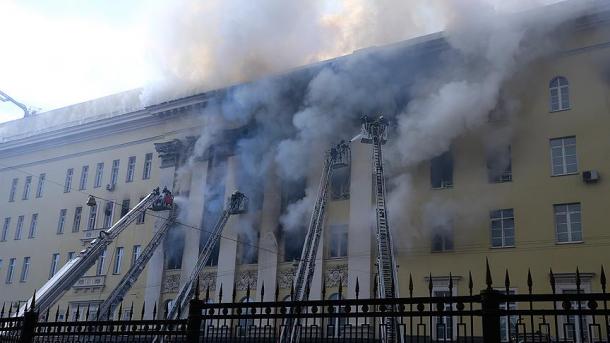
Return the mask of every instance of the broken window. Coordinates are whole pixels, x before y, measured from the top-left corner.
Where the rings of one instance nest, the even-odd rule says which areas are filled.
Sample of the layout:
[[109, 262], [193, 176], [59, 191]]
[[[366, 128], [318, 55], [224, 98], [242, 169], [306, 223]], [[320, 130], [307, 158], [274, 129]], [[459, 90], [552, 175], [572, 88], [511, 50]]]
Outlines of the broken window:
[[332, 171], [331, 178], [331, 200], [340, 200], [349, 199], [350, 193], [350, 170], [349, 166], [345, 166], [336, 168]]
[[453, 159], [451, 150], [449, 150], [436, 157], [431, 160], [431, 184], [432, 188], [451, 188], [453, 185]]
[[437, 252], [452, 251], [454, 248], [454, 242], [453, 227], [452, 223], [445, 223], [447, 224], [437, 226], [433, 228], [432, 233], [432, 252]]
[[165, 268], [169, 270], [174, 269], [181, 269], [182, 263], [182, 258], [184, 250], [185, 244], [185, 235], [183, 230], [175, 227], [172, 227], [169, 231], [166, 238], [164, 242], [164, 246]]
[[489, 152], [487, 156], [487, 163], [488, 181], [491, 183], [495, 183], [512, 182], [512, 172], [511, 149], [510, 144], [507, 148], [503, 148], [494, 150]]

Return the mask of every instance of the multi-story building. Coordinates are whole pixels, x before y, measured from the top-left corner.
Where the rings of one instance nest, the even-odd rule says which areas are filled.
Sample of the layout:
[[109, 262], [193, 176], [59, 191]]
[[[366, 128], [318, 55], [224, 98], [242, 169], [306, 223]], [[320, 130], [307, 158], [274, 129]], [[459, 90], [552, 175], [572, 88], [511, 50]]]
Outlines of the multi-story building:
[[[218, 247], [201, 276], [201, 288], [209, 288], [213, 296], [222, 287], [227, 302], [234, 292], [236, 301], [245, 301], [248, 287], [256, 300], [263, 283], [267, 290], [278, 289], [280, 300], [288, 295], [304, 235], [303, 230], [285, 231], [280, 218], [287, 208], [317, 186], [322, 156], [311, 156], [311, 168], [305, 181], [287, 181], [278, 176], [276, 161], [268, 161], [261, 175], [243, 174], [251, 161], [242, 148], [256, 135], [261, 123], [228, 119], [201, 152], [199, 139], [209, 122], [201, 118], [214, 107], [215, 101], [232, 90], [225, 89], [143, 107], [136, 91], [59, 109], [0, 125], [8, 135], [0, 140], [0, 246], [0, 301], [25, 300], [83, 247], [155, 187], [171, 188], [182, 211], [177, 223], [125, 299], [139, 306], [145, 300], [149, 312], [155, 303], [167, 307], [190, 272], [226, 198], [234, 188], [244, 191], [250, 198], [250, 213], [231, 217]], [[534, 290], [548, 290], [549, 269], [555, 271], [560, 291], [574, 291], [575, 269], [579, 267], [585, 291], [595, 291], [601, 265], [609, 260], [605, 218], [610, 188], [605, 176], [610, 175], [608, 131], [610, 124], [610, 86], [607, 63], [610, 59], [610, 12], [602, 12], [561, 32], [566, 35], [557, 51], [525, 66], [503, 90], [520, 103], [519, 111], [505, 118], [500, 110], [491, 112], [487, 122], [454, 138], [448, 151], [418, 165], [391, 169], [391, 174], [409, 174], [409, 196], [388, 198], [401, 293], [406, 294], [410, 276], [417, 294], [425, 294], [431, 276], [435, 294], [447, 294], [451, 274], [455, 294], [466, 294], [470, 272], [477, 288], [483, 288], [485, 258], [491, 262], [494, 280], [502, 286], [505, 269], [510, 269], [515, 292], [525, 292], [527, 270], [531, 270]], [[351, 144], [351, 164], [333, 174], [325, 227], [310, 297], [320, 297], [324, 286], [326, 297], [335, 298], [340, 281], [346, 288], [344, 296], [354, 296], [356, 279], [362, 295], [372, 295], [375, 278], [375, 258], [371, 146], [354, 139]], [[59, 302], [60, 307], [98, 304], [107, 296], [152, 236], [159, 218], [148, 212], [115, 240], [98, 262]], [[397, 58], [433, 58], [449, 49], [440, 36], [367, 51]], [[292, 79], [286, 84], [302, 88], [302, 80], [331, 65], [358, 58], [347, 57], [309, 67], [279, 77]], [[85, 206], [89, 193], [98, 197], [97, 207]], [[266, 291], [266, 301], [275, 297], [274, 291]], [[509, 128], [508, 139], [497, 138]]]

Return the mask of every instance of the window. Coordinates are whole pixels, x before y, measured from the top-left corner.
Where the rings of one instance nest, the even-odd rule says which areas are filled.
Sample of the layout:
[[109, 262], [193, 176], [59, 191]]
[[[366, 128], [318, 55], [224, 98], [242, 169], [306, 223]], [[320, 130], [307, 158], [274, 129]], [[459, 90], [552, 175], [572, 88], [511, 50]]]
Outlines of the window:
[[[500, 316], [500, 336], [502, 342], [510, 342], [512, 337], [516, 337], [516, 328], [518, 316]], [[512, 302], [508, 302], [508, 310], [516, 310], [517, 308], [516, 303]], [[507, 309], [507, 302], [501, 302], [499, 307], [503, 310]], [[506, 289], [497, 290], [503, 294], [506, 294]], [[509, 294], [515, 294], [515, 291], [509, 289]]]
[[[329, 319], [327, 329], [327, 335], [331, 337], [337, 338], [342, 337], [345, 330], [349, 330], [350, 328], [345, 326], [349, 325], [347, 322], [347, 318], [343, 317], [334, 317]], [[328, 300], [342, 300], [343, 298], [340, 293], [334, 293], [329, 296]], [[341, 306], [334, 306], [333, 312], [337, 313], [344, 312], [344, 308]]]
[[568, 81], [565, 77], [557, 76], [551, 80], [549, 84], [550, 98], [550, 112], [565, 110], [570, 109], [569, 92], [569, 86]]
[[120, 160], [113, 160], [112, 165], [111, 171], [110, 184], [112, 185], [116, 185], [118, 178], [119, 168]]
[[573, 174], [577, 172], [576, 139], [573, 135], [572, 137], [555, 138], [550, 140], [552, 169], [552, 175], [555, 176]]
[[121, 210], [121, 218], [127, 214], [129, 212], [130, 208], [130, 199], [125, 199], [122, 201]]
[[29, 257], [24, 257], [23, 261], [22, 270], [20, 278], [20, 282], [26, 282], [28, 277], [29, 273], [31, 258]]
[[[145, 223], [146, 209], [140, 209], [140, 212], [136, 221], [136, 224], [143, 224]], [[144, 198], [140, 198], [140, 203], [143, 199]]]
[[80, 230], [80, 226], [82, 213], [82, 207], [76, 207], [73, 220], [72, 232], [77, 232]]
[[126, 182], [132, 182], [134, 178], [135, 170], [136, 158], [135, 156], [131, 156], [128, 160], [127, 173], [126, 178]]
[[7, 284], [12, 283], [14, 272], [16, 260], [15, 258], [10, 258], [7, 270], [7, 273], [5, 281]]
[[556, 239], [557, 243], [579, 242], [582, 241], [581, 212], [581, 207], [580, 203], [572, 203], [568, 204], [558, 204], [554, 205]]
[[22, 237], [22, 231], [24, 219], [24, 216], [22, 215], [20, 216], [19, 216], [17, 221], [15, 235], [15, 240], [20, 240]]
[[96, 275], [104, 275], [104, 269], [103, 269], [105, 261], [106, 253], [106, 249], [104, 249], [104, 250], [100, 256], [99, 255], [98, 262], [96, 268]]
[[90, 209], [89, 216], [87, 224], [87, 230], [91, 230], [95, 229], [96, 220], [97, 210], [97, 205], [93, 206], [91, 206]]
[[44, 190], [44, 186], [46, 178], [46, 174], [43, 173], [39, 175], [37, 188], [36, 195], [37, 198], [41, 198], [43, 194]]
[[64, 230], [66, 214], [67, 213], [67, 209], [61, 209], [59, 215], [57, 230], [57, 234], [63, 234]]
[[68, 251], [67, 258], [66, 262], [67, 262], [75, 258], [75, 252], [73, 251], [69, 252]]
[[350, 170], [349, 166], [345, 166], [333, 169], [331, 176], [331, 200], [338, 200], [349, 199], [350, 193]]
[[140, 256], [141, 252], [141, 245], [134, 245], [132, 250], [132, 254], [131, 265], [134, 265], [137, 260]]
[[514, 213], [513, 209], [502, 209], [498, 210], [490, 211], [491, 233], [491, 243], [492, 247], [514, 247]]
[[185, 236], [183, 230], [175, 228], [170, 228], [166, 238], [164, 242], [164, 251], [165, 263], [166, 269], [181, 269], [182, 261], [182, 256], [184, 251], [185, 243]]
[[9, 196], [9, 202], [13, 202], [15, 200], [15, 196], [17, 188], [18, 182], [18, 178], [14, 178], [12, 181]]
[[109, 228], [112, 226], [112, 222], [114, 209], [114, 203], [111, 201], [107, 201], [105, 204], [104, 210], [104, 214], [102, 226], [104, 228]]
[[453, 236], [453, 226], [450, 222], [445, 225], [435, 227], [432, 232], [432, 252], [437, 252], [452, 251], [454, 247]]
[[58, 253], [53, 253], [51, 259], [51, 264], [49, 274], [49, 279], [53, 277], [57, 271], [59, 263], [60, 254]]
[[66, 173], [65, 183], [64, 188], [64, 192], [66, 193], [71, 191], [72, 181], [73, 174], [74, 172], [73, 168], [69, 168]]
[[115, 256], [113, 270], [113, 274], [120, 274], [121, 269], [121, 265], [124, 252], [124, 248], [122, 247], [117, 247], [115, 252]]
[[145, 160], [144, 164], [143, 173], [142, 179], [149, 179], [151, 175], [152, 163], [153, 154], [151, 153], [147, 153], [145, 156]]
[[104, 164], [105, 163], [101, 162], [96, 164], [96, 170], [94, 184], [94, 188], [96, 188], [101, 187], [102, 183], [103, 174]]
[[453, 159], [451, 150], [449, 150], [431, 160], [431, 184], [432, 188], [438, 189], [443, 188], [449, 188], [453, 187]]
[[[571, 342], [589, 342], [589, 327], [590, 323], [588, 323], [590, 317], [586, 316], [581, 316], [572, 314], [574, 315], [561, 316], [563, 317], [559, 325], [565, 329], [561, 331], [563, 338]], [[582, 294], [586, 292], [581, 287], [579, 292], [575, 285], [570, 289], [562, 289], [560, 293], [567, 294]], [[571, 301], [572, 309], [578, 309], [578, 301]], [[580, 305], [582, 309], [586, 309], [589, 306], [583, 301]], [[595, 333], [595, 329], [591, 329]], [[582, 330], [582, 336], [580, 335]]]
[[0, 241], [6, 241], [8, 236], [8, 233], [10, 225], [11, 218], [10, 217], [6, 217], [3, 224], [2, 231], [0, 235]]
[[512, 171], [511, 152], [511, 148], [509, 145], [508, 148], [499, 149], [499, 151], [493, 151], [488, 154], [487, 159], [487, 163], [488, 181], [491, 183], [499, 183], [508, 182], [512, 181]]
[[39, 214], [35, 213], [33, 214], [32, 214], [29, 232], [28, 238], [34, 238], [36, 234], [37, 230], [38, 215]]
[[[248, 233], [239, 233], [237, 237], [238, 241], [242, 244], [238, 244], [237, 251], [237, 264], [256, 264], [258, 261], [258, 251], [255, 247], [258, 241], [258, 236], [259, 228], [253, 226], [246, 229]], [[257, 232], [254, 234], [252, 233]]]
[[86, 189], [88, 179], [88, 175], [89, 167], [88, 165], [84, 166], [83, 165], [81, 172], [81, 176], [79, 186], [79, 190], [83, 190]]
[[22, 200], [26, 200], [29, 199], [31, 191], [32, 176], [27, 176], [25, 180], [23, 193]]
[[[436, 329], [435, 333], [436, 337], [436, 341], [444, 341], [453, 340], [453, 316], [436, 316], [434, 319], [434, 324]], [[447, 297], [451, 296], [449, 289], [436, 289], [432, 292], [434, 297]], [[451, 304], [446, 303], [443, 305], [446, 312], [452, 310]]]
[[347, 256], [348, 238], [348, 229], [347, 225], [334, 225], [330, 227], [330, 239], [329, 243], [330, 247], [329, 252], [329, 257], [334, 258], [339, 257], [343, 257]]

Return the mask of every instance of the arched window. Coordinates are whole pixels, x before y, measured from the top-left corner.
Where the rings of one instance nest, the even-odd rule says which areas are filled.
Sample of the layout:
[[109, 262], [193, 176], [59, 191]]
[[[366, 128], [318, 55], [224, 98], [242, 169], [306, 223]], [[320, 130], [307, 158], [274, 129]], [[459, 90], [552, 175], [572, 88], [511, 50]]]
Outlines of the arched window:
[[550, 108], [551, 112], [557, 111], [566, 110], [570, 108], [569, 94], [569, 86], [567, 78], [561, 76], [557, 76], [551, 80], [549, 84], [550, 98]]

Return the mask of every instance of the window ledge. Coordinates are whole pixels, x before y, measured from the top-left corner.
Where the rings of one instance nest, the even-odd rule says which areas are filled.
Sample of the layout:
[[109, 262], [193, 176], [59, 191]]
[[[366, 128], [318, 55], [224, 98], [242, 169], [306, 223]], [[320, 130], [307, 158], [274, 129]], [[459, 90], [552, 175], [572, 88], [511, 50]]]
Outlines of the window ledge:
[[432, 190], [436, 190], [451, 189], [454, 187], [452, 186], [442, 186], [440, 187], [431, 187]]
[[499, 249], [513, 249], [517, 247], [515, 245], [511, 245], [509, 246], [490, 246], [490, 249], [496, 250]]
[[582, 240], [578, 240], [580, 241], [575, 241], [559, 242], [555, 242], [556, 245], [563, 245], [578, 244], [582, 244], [585, 242]]
[[549, 113], [552, 113], [563, 112], [571, 110], [571, 107], [568, 107], [568, 108], [556, 110], [549, 110]]
[[574, 173], [569, 173], [561, 174], [551, 175], [551, 177], [558, 177], [567, 176], [580, 175], [580, 172], [572, 172]]
[[436, 250], [438, 251], [433, 250], [430, 252], [434, 254], [441, 253], [452, 253], [454, 252], [453, 248], [452, 250]]

